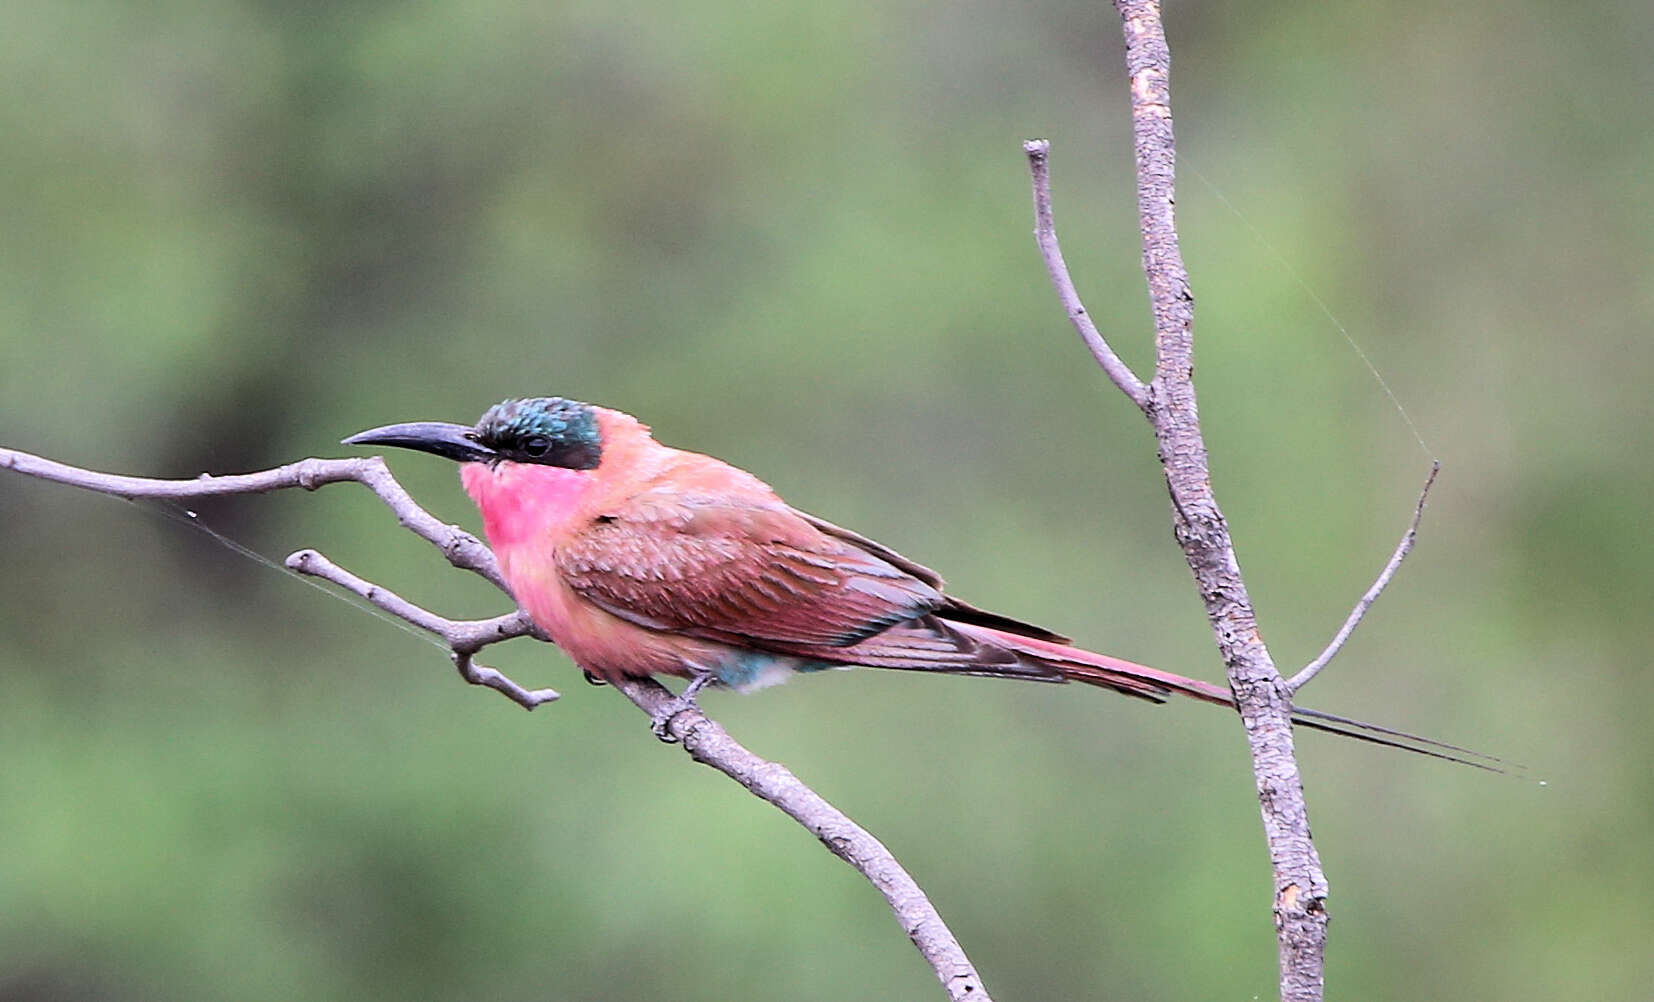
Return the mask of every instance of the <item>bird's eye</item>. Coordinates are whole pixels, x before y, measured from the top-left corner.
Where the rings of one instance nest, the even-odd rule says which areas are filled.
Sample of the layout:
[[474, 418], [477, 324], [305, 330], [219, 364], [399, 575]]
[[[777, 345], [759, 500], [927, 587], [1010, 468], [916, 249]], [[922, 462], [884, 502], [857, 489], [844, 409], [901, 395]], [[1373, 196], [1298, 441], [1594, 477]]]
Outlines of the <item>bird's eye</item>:
[[542, 457], [548, 453], [551, 447], [551, 441], [546, 435], [532, 435], [522, 440], [520, 448], [523, 453], [531, 457]]

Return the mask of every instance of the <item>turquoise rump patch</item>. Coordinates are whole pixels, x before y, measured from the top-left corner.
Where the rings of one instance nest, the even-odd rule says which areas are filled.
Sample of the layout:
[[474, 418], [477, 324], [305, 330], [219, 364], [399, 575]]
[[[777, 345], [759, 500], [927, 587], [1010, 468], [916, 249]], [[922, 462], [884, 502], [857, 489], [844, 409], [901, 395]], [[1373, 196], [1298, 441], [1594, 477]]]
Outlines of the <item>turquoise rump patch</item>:
[[758, 651], [738, 651], [713, 668], [720, 683], [730, 688], [739, 690], [762, 687], [779, 683], [795, 672], [814, 672], [843, 666], [832, 663]]

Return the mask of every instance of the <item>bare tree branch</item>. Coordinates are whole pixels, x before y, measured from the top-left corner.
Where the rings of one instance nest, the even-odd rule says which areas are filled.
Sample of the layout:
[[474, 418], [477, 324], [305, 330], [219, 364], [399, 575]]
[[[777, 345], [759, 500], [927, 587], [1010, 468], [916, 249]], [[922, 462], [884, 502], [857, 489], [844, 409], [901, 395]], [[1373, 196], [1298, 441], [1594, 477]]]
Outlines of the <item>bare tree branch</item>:
[[522, 610], [487, 620], [459, 621], [443, 618], [409, 602], [387, 589], [352, 574], [312, 548], [290, 554], [284, 565], [291, 570], [326, 580], [362, 597], [385, 611], [443, 639], [449, 645], [451, 657], [460, 674], [468, 683], [493, 688], [528, 710], [561, 697], [554, 688], [526, 689], [495, 669], [476, 663], [473, 658], [484, 646], [521, 636], [539, 636], [539, 632]]
[[[833, 853], [862, 873], [886, 898], [912, 942], [930, 964], [953, 1002], [989, 1002], [989, 996], [976, 970], [917, 883], [880, 841], [813, 791], [781, 764], [764, 760], [737, 744], [721, 726], [694, 708], [676, 715], [668, 726], [695, 760], [714, 766], [803, 825]], [[655, 715], [671, 701], [673, 694], [652, 680], [621, 682], [619, 689], [648, 714]]]
[[1246, 731], [1275, 882], [1274, 911], [1283, 1002], [1319, 1002], [1323, 992], [1328, 887], [1311, 834], [1291, 728], [1291, 695], [1263, 641], [1225, 520], [1214, 496], [1193, 383], [1193, 299], [1175, 225], [1175, 143], [1169, 93], [1170, 55], [1156, 0], [1115, 0], [1123, 22], [1131, 100], [1143, 260], [1154, 315], [1157, 362], [1149, 410], [1174, 508], [1174, 531], [1198, 584]]
[[400, 524], [437, 547], [453, 566], [479, 574], [501, 589], [508, 591], [488, 547], [474, 536], [452, 524], [445, 524], [420, 508], [392, 476], [381, 458], [322, 459], [312, 458], [254, 473], [220, 476], [204, 474], [194, 479], [166, 480], [105, 474], [67, 465], [23, 452], [0, 447], [0, 468], [10, 468], [25, 475], [129, 499], [138, 497], [174, 500], [261, 493], [297, 487], [310, 491], [333, 483], [356, 482], [368, 487], [397, 515]]
[[1049, 143], [1045, 140], [1029, 140], [1023, 146], [1031, 171], [1036, 218], [1036, 239], [1052, 283], [1066, 314], [1095, 359], [1118, 388], [1141, 409], [1148, 405], [1148, 388], [1116, 354], [1095, 325], [1080, 298], [1070, 276], [1057, 237], [1052, 213], [1048, 163]]
[[[1291, 728], [1292, 691], [1315, 673], [1307, 669], [1290, 683], [1281, 676], [1262, 638], [1226, 523], [1213, 492], [1193, 382], [1193, 299], [1175, 224], [1175, 141], [1170, 104], [1170, 55], [1156, 0], [1114, 0], [1123, 23], [1131, 105], [1143, 263], [1155, 323], [1156, 373], [1147, 387], [1121, 376], [1122, 365], [1100, 336], [1090, 333], [1055, 244], [1046, 174], [1048, 145], [1038, 140], [1025, 144], [1033, 176], [1039, 242], [1060, 299], [1109, 378], [1144, 410], [1154, 430], [1172, 504], [1174, 532], [1196, 579], [1247, 735], [1275, 883], [1274, 908], [1283, 1002], [1319, 1002], [1323, 992], [1328, 886], [1311, 836]], [[1330, 660], [1409, 550], [1417, 528], [1417, 516], [1396, 555], [1319, 662]]]
[[1442, 465], [1435, 460], [1422, 490], [1409, 526], [1386, 565], [1374, 583], [1360, 599], [1342, 626], [1322, 653], [1287, 681], [1288, 691], [1295, 694], [1321, 671], [1339, 652], [1371, 607], [1387, 586], [1414, 545], [1428, 496]]
[[[712, 766], [794, 819], [834, 853], [865, 876], [885, 898], [905, 932], [934, 971], [952, 1002], [992, 1002], [975, 968], [920, 887], [884, 845], [780, 765], [752, 754], [697, 708], [674, 715], [667, 727], [695, 761]], [[398, 518], [399, 523], [433, 544], [457, 567], [477, 573], [508, 593], [491, 550], [469, 533], [440, 521], [421, 508], [391, 475], [381, 459], [308, 459], [257, 473], [182, 480], [158, 480], [97, 473], [0, 446], [0, 466], [30, 476], [121, 497], [180, 500], [357, 482], [371, 489]], [[553, 689], [526, 690], [495, 670], [473, 663], [474, 655], [489, 644], [521, 636], [545, 639], [521, 610], [488, 620], [458, 621], [441, 617], [339, 567], [314, 550], [299, 550], [287, 559], [289, 569], [330, 581], [446, 642], [463, 677], [469, 682], [494, 688], [528, 709], [559, 697]], [[673, 693], [652, 680], [633, 680], [616, 687], [636, 705], [651, 715], [671, 704]]]

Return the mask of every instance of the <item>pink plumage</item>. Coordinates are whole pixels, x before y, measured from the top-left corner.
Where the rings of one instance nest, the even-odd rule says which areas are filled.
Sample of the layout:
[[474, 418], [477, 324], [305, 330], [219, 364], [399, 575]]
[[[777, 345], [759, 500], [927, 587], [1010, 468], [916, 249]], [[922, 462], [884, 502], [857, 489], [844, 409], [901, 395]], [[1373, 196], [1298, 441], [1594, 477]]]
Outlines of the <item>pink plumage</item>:
[[[462, 462], [462, 482], [483, 515], [484, 529], [514, 596], [532, 618], [589, 675], [607, 681], [667, 674], [744, 689], [772, 683], [795, 672], [856, 665], [1049, 682], [1078, 681], [1157, 702], [1175, 694], [1233, 707], [1226, 688], [1078, 648], [1051, 631], [975, 607], [947, 594], [940, 576], [877, 542], [786, 505], [763, 481], [720, 460], [658, 444], [644, 424], [620, 412], [553, 397], [507, 401], [491, 409], [474, 428], [430, 422], [388, 426], [349, 438], [353, 444], [390, 444], [436, 453]], [[1302, 725], [1457, 761], [1464, 749], [1330, 715], [1300, 709], [1294, 718]]]

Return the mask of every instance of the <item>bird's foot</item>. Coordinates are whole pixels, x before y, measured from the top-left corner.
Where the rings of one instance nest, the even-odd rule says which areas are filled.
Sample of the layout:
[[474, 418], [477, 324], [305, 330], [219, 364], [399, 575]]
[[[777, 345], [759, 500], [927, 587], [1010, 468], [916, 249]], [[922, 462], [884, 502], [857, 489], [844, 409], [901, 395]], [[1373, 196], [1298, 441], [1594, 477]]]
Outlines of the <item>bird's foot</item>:
[[670, 730], [671, 723], [681, 714], [691, 711], [700, 712], [696, 697], [701, 690], [717, 681], [716, 675], [709, 671], [698, 671], [683, 692], [651, 712], [651, 728], [657, 739], [665, 743], [676, 743], [678, 739]]
[[696, 702], [691, 698], [677, 696], [651, 711], [651, 730], [657, 738], [664, 743], [675, 743], [679, 740], [670, 730], [671, 723], [682, 713], [698, 709]]
[[590, 671], [582, 670], [586, 682], [593, 686], [605, 686], [609, 684], [608, 682], [594, 674]]

